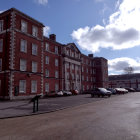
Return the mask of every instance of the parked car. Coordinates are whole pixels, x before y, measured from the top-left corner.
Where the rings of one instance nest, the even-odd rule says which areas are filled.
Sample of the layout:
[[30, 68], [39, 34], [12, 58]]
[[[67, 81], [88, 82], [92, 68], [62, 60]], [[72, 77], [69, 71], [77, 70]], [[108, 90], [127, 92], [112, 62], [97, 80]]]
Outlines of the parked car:
[[58, 91], [57, 93], [56, 91], [56, 96], [63, 96], [63, 92], [62, 91]]
[[112, 94], [116, 94], [117, 93], [115, 89], [113, 88], [107, 88], [107, 90], [111, 91]]
[[110, 97], [111, 96], [111, 92], [107, 90], [104, 88], [94, 88], [96, 89], [92, 90], [91, 95], [91, 97], [96, 97], [94, 96], [103, 97], [105, 96]]
[[78, 95], [79, 93], [79, 91], [77, 90], [73, 90], [71, 91], [73, 95]]
[[72, 92], [68, 91], [63, 91], [63, 95], [66, 96], [72, 95]]
[[128, 90], [127, 90], [123, 88], [115, 88], [117, 94], [123, 94], [128, 93]]
[[124, 88], [129, 91], [127, 92], [135, 92], [135, 89], [133, 88]]

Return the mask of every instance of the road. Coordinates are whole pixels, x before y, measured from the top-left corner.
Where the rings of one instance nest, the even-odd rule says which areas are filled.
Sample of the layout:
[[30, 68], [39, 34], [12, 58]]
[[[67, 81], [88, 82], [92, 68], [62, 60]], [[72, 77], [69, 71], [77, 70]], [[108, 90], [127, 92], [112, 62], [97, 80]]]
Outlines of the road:
[[116, 96], [112, 98], [106, 98], [106, 99], [77, 106], [54, 112], [50, 113], [43, 114], [16, 118], [6, 119], [0, 119], [0, 140], [140, 140], [140, 93], [130, 93], [124, 95]]

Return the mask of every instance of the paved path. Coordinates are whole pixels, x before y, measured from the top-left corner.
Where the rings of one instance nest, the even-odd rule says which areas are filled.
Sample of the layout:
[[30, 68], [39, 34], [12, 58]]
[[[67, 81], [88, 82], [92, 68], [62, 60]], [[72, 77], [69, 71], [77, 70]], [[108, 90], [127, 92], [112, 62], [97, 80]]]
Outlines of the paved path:
[[58, 111], [50, 113], [43, 114], [23, 117], [7, 119], [0, 119], [0, 140], [58, 140], [140, 140], [140, 93], [131, 93], [123, 95], [119, 96], [116, 96], [112, 98], [108, 98], [94, 102]]
[[50, 112], [66, 108], [73, 106], [74, 106], [91, 102], [105, 99], [103, 98], [90, 98], [90, 95], [79, 95], [75, 96], [71, 96], [63, 97], [52, 98], [40, 99], [39, 102], [39, 111], [37, 113], [33, 113], [33, 103], [29, 103], [29, 100], [19, 101], [12, 101], [0, 102], [0, 118], [15, 117], [20, 116], [31, 115], [41, 113]]

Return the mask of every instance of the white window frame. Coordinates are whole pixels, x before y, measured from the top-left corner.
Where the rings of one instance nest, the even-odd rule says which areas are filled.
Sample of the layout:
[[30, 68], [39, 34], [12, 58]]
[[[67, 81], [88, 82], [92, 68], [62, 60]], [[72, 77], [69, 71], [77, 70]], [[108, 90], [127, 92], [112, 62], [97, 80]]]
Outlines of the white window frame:
[[31, 83], [31, 93], [37, 93], [37, 80], [32, 80]]
[[23, 20], [21, 20], [21, 31], [27, 33], [27, 22]]
[[26, 80], [20, 80], [19, 83], [19, 93], [25, 93], [26, 91]]
[[3, 30], [3, 20], [0, 20], [0, 32], [4, 31]]
[[58, 54], [58, 46], [55, 46], [55, 54]]
[[38, 47], [36, 44], [32, 43], [32, 55], [37, 55]]
[[32, 72], [37, 72], [37, 67], [38, 69], [37, 65], [37, 62], [33, 61], [32, 62]]
[[32, 35], [36, 37], [38, 36], [38, 28], [36, 26], [32, 26]]
[[45, 51], [49, 51], [49, 44], [47, 43], [45, 43]]
[[47, 68], [45, 71], [45, 76], [48, 77], [49, 77], [49, 70]]
[[27, 53], [27, 41], [22, 39], [20, 41], [20, 51], [26, 53]]
[[55, 71], [55, 78], [58, 78], [59, 76], [58, 71]]
[[0, 39], [0, 52], [3, 52], [3, 39]]
[[45, 59], [45, 64], [49, 64], [49, 56], [46, 56]]
[[49, 92], [49, 83], [45, 83], [45, 92]]
[[27, 61], [24, 59], [20, 59], [20, 71], [26, 71], [27, 67]]
[[58, 59], [55, 59], [55, 66], [58, 66]]
[[0, 71], [2, 71], [2, 59], [0, 59]]

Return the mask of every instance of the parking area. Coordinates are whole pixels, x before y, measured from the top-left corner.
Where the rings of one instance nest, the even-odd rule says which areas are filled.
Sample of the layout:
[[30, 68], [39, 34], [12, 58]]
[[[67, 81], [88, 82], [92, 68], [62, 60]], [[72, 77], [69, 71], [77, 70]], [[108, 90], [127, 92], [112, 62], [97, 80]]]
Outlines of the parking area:
[[[85, 95], [69, 96], [63, 97], [47, 98], [43, 99], [39, 99], [39, 111], [35, 113], [33, 113], [33, 103], [29, 103], [29, 100], [15, 101], [1, 101], [0, 104], [0, 116], [1, 120], [3, 118], [13, 117], [22, 116], [38, 114], [44, 113], [51, 112], [63, 109], [80, 105], [89, 103], [98, 101], [107, 99], [106, 97], [104, 98], [91, 98], [91, 95], [89, 94], [83, 94]], [[111, 98], [118, 96], [126, 96], [124, 95], [112, 95]]]

